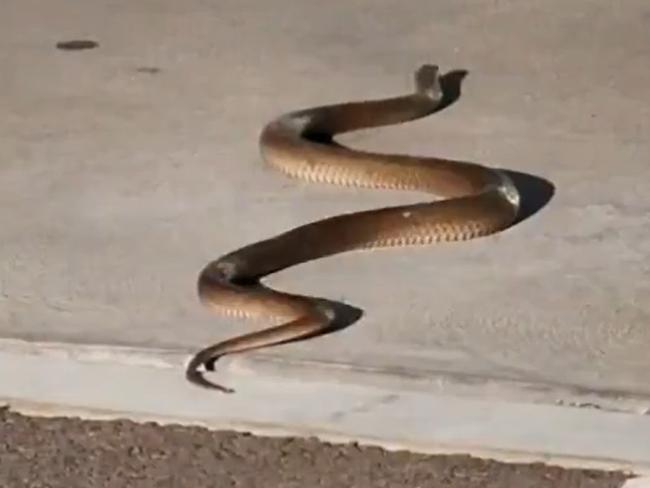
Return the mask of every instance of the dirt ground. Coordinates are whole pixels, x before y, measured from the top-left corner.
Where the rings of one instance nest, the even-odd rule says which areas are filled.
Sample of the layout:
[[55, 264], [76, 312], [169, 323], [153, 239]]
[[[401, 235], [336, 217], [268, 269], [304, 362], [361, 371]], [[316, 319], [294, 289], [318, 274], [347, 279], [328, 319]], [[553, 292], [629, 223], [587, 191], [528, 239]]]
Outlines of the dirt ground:
[[263, 437], [232, 432], [212, 431], [198, 427], [172, 426], [126, 421], [89, 421], [76, 418], [42, 418], [25, 416], [5, 409], [0, 412], [0, 486], [4, 488], [144, 487], [297, 487], [371, 487], [530, 488], [619, 488], [628, 476], [624, 473], [560, 468], [541, 464], [508, 464], [461, 455], [427, 455], [404, 452], [389, 452], [377, 447], [364, 447], [354, 444], [337, 445], [310, 439]]

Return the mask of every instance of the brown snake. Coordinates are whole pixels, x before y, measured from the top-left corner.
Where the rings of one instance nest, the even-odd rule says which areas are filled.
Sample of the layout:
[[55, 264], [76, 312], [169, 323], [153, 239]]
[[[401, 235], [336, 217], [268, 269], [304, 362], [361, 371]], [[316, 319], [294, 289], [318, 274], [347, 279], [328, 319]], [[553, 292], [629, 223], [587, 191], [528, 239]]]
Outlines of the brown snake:
[[259, 283], [263, 277], [299, 263], [351, 250], [466, 240], [494, 233], [511, 226], [518, 214], [520, 197], [516, 188], [508, 176], [502, 172], [473, 163], [443, 159], [357, 151], [330, 142], [333, 135], [359, 129], [395, 124], [422, 117], [438, 109], [443, 97], [437, 65], [424, 65], [415, 72], [415, 93], [397, 97], [316, 107], [289, 113], [272, 121], [263, 129], [260, 139], [261, 154], [268, 164], [290, 176], [310, 181], [361, 187], [424, 191], [438, 196], [431, 202], [390, 207], [339, 215], [300, 226], [271, 238], [240, 248], [208, 264], [201, 273], [198, 282], [198, 291], [201, 302], [216, 311], [245, 316], [264, 316], [281, 318], [285, 324], [238, 336], [205, 348], [194, 355], [187, 366], [186, 378], [194, 384], [227, 392], [232, 390], [208, 381], [198, 370], [201, 365], [213, 371], [215, 361], [222, 356], [309, 337], [326, 331], [331, 328], [336, 313], [331, 304], [321, 299], [275, 291]]

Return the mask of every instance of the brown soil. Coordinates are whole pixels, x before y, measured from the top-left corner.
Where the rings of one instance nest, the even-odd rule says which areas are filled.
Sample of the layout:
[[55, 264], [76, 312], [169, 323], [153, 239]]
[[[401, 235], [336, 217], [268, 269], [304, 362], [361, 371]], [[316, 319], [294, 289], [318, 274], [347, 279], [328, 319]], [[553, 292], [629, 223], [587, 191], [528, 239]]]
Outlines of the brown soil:
[[152, 423], [141, 424], [128, 421], [88, 421], [72, 418], [39, 418], [23, 416], [5, 409], [0, 412], [0, 488], [107, 487], [123, 488], [166, 487], [256, 487], [273, 488], [348, 487], [363, 488], [370, 487], [527, 488], [619, 488], [627, 477], [624, 473], [589, 470], [566, 469], [538, 464], [508, 464], [461, 455], [425, 455], [406, 452], [391, 452], [375, 447], [361, 447], [355, 444], [338, 445], [320, 442], [316, 439], [268, 438], [232, 432], [214, 431], [196, 427], [162, 426]]

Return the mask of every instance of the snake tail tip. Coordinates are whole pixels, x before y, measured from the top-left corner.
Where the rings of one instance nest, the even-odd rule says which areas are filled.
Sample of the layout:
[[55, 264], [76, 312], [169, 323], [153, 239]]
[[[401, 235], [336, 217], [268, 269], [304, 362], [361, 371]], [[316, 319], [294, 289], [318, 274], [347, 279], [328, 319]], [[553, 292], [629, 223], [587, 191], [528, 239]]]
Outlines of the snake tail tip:
[[225, 394], [231, 394], [235, 393], [235, 389], [227, 387], [220, 385], [212, 383], [212, 388]]
[[205, 378], [202, 373], [196, 370], [187, 370], [186, 373], [186, 379], [190, 382], [196, 385], [206, 389], [215, 390], [223, 393], [230, 394], [235, 393], [234, 389], [217, 384], [210, 381]]

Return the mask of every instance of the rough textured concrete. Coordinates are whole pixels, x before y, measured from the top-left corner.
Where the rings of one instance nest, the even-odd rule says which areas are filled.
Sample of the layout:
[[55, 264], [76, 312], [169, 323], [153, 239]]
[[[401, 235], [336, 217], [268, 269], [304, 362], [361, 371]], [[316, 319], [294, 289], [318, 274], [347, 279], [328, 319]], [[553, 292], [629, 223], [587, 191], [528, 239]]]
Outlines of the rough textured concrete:
[[[648, 27], [650, 8], [645, 0], [630, 0], [623, 6], [604, 1], [490, 2], [435, 2], [339, 1], [322, 8], [316, 3], [295, 1], [86, 2], [7, 0], [0, 7], [0, 223], [0, 334], [12, 338], [194, 349], [245, 329], [247, 325], [212, 316], [196, 302], [195, 281], [201, 266], [222, 253], [305, 222], [344, 211], [415, 200], [420, 196], [301, 185], [263, 167], [256, 147], [259, 130], [268, 119], [286, 110], [330, 102], [399, 94], [411, 88], [411, 72], [422, 62], [439, 63], [444, 70], [467, 69], [460, 99], [445, 111], [415, 123], [350, 135], [341, 140], [358, 147], [474, 160], [542, 177], [553, 183], [557, 193], [538, 213], [503, 234], [463, 244], [340, 256], [296, 267], [269, 279], [273, 286], [348, 301], [366, 312], [359, 323], [335, 335], [276, 349], [273, 354], [367, 367], [470, 374], [649, 395], [650, 233], [648, 194], [650, 187], [650, 111]], [[96, 49], [61, 50], [56, 43], [78, 39], [96, 40]]]

